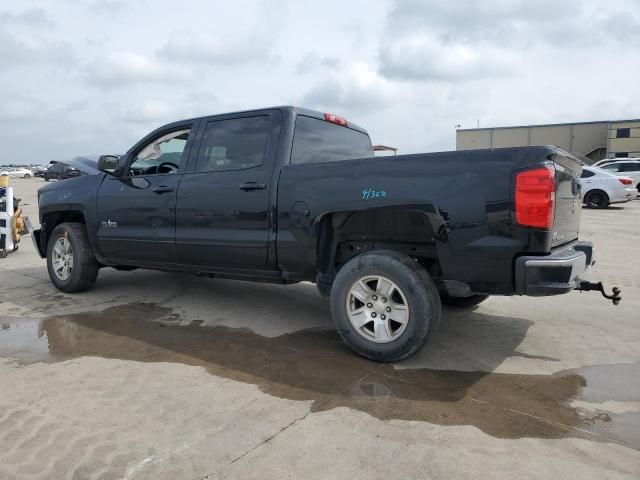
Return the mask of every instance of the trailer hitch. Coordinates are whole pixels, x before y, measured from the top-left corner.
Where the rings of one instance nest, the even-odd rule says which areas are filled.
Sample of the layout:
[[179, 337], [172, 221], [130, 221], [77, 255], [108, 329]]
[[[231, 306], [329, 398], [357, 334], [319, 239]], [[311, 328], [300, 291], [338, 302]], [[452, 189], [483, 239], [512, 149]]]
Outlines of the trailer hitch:
[[621, 299], [621, 290], [617, 287], [613, 287], [611, 296], [605, 292], [605, 289], [602, 282], [593, 283], [586, 281], [581, 281], [579, 285], [575, 290], [584, 291], [598, 291], [607, 299], [611, 300], [614, 305], [618, 305]]

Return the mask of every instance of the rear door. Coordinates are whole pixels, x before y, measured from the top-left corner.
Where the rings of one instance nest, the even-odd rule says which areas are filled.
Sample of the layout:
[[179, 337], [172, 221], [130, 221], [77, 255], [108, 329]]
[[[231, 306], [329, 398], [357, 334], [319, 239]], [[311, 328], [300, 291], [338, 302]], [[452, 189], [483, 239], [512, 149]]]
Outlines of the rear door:
[[634, 182], [634, 186], [638, 185], [640, 181], [640, 162], [629, 161], [629, 162], [620, 163], [618, 172], [618, 175], [627, 177], [631, 178]]
[[268, 245], [272, 219], [270, 200], [272, 178], [282, 115], [279, 110], [212, 117], [203, 122], [198, 147], [178, 190], [176, 220], [176, 239], [179, 262], [196, 266], [247, 269], [265, 269], [268, 263]]
[[555, 197], [555, 213], [552, 237], [552, 247], [558, 246], [574, 240], [578, 238], [579, 229], [581, 214], [581, 192], [580, 177], [582, 170], [580, 163], [575, 157], [560, 152], [554, 157], [555, 167], [556, 188]]

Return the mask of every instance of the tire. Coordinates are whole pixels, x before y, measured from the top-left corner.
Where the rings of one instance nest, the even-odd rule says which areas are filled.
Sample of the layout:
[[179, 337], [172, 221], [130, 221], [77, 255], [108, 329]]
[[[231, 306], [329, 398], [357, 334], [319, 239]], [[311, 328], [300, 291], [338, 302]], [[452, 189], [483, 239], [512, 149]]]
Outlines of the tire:
[[442, 304], [450, 307], [463, 308], [470, 308], [476, 306], [489, 298], [489, 295], [485, 295], [479, 294], [473, 295], [466, 297], [453, 297], [443, 292], [440, 296]]
[[[48, 241], [47, 250], [47, 265], [49, 276], [53, 284], [60, 290], [67, 293], [74, 293], [89, 290], [94, 284], [98, 275], [99, 266], [94, 257], [89, 244], [84, 224], [76, 223], [62, 223], [54, 229]], [[70, 257], [72, 262], [67, 262], [71, 267], [66, 278], [63, 271], [59, 270], [58, 266], [65, 263]], [[66, 252], [62, 257], [58, 254], [62, 251]]]
[[[441, 314], [441, 305], [437, 287], [425, 269], [410, 257], [397, 252], [380, 250], [362, 254], [348, 261], [338, 272], [331, 290], [331, 309], [334, 323], [342, 339], [357, 353], [369, 359], [381, 362], [396, 362], [410, 357], [423, 348], [432, 332], [438, 327]], [[355, 290], [366, 302], [361, 302], [354, 294]], [[360, 312], [364, 312], [353, 324], [351, 318], [357, 316]], [[357, 329], [355, 323], [362, 323]], [[387, 320], [385, 312], [390, 312]], [[395, 321], [392, 316], [401, 321]]]
[[603, 209], [608, 207], [609, 203], [609, 198], [605, 191], [599, 190], [590, 190], [586, 195], [584, 199], [586, 206], [590, 208]]
[[45, 175], [44, 177], [44, 181], [47, 182], [49, 182], [49, 177]]

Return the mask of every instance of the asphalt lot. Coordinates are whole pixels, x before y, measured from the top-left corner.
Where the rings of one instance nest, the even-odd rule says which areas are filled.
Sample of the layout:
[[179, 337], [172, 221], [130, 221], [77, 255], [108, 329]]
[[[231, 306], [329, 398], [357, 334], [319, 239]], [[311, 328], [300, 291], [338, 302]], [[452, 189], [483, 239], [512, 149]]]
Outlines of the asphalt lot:
[[[28, 237], [23, 239], [19, 251], [0, 261], [0, 479], [46, 479], [363, 478], [640, 478], [640, 200], [605, 210], [584, 210], [581, 238], [595, 242], [597, 263], [589, 277], [623, 289], [623, 302], [615, 308], [596, 293], [575, 293], [553, 298], [493, 298], [471, 311], [445, 309], [440, 329], [428, 347], [410, 361], [384, 366], [361, 359], [347, 349], [333, 332], [328, 304], [310, 284], [281, 286], [199, 278], [195, 276], [146, 271], [122, 272], [104, 268], [93, 291], [70, 296], [57, 291], [49, 282], [44, 261], [39, 258]], [[44, 182], [40, 179], [11, 180], [26, 214], [37, 224], [36, 191]]]

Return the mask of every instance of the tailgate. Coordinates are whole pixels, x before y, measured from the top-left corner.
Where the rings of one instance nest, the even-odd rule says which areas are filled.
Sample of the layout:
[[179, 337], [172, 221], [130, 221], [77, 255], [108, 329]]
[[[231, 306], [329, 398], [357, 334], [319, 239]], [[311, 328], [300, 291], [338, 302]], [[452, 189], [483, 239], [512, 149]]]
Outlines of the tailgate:
[[582, 172], [582, 167], [578, 159], [567, 153], [559, 150], [553, 160], [555, 165], [556, 190], [555, 197], [555, 212], [551, 246], [554, 247], [567, 243], [578, 238], [579, 227], [581, 215], [581, 205], [580, 176]]

